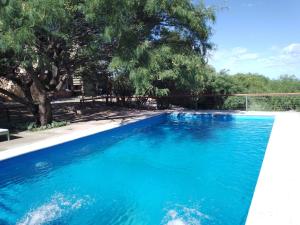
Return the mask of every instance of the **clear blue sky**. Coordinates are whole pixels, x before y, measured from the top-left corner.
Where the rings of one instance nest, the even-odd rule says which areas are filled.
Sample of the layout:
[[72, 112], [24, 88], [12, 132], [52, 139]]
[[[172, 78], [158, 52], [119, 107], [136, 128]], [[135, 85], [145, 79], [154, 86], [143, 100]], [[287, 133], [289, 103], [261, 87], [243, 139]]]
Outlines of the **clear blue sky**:
[[[218, 8], [217, 13], [217, 20], [213, 27], [214, 33], [211, 41], [216, 45], [216, 49], [212, 55], [209, 62], [218, 70], [224, 69], [228, 69], [229, 73], [246, 72], [260, 73], [268, 76], [272, 78], [276, 78], [283, 74], [293, 74], [300, 78], [300, 0], [203, 0], [207, 6], [215, 6]], [[194, 0], [195, 3], [200, 0]]]

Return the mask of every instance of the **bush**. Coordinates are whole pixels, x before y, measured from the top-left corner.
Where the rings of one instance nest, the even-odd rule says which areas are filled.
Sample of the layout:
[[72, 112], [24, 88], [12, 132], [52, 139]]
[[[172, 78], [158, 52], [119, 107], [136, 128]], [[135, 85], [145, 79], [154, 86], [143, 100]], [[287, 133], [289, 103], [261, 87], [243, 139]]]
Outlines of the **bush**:
[[170, 99], [166, 98], [160, 97], [162, 98], [157, 98], [156, 103], [157, 101], [157, 109], [163, 110], [164, 109], [170, 109], [171, 105], [169, 100]]
[[22, 131], [26, 130], [35, 132], [36, 131], [40, 131], [44, 130], [49, 129], [66, 126], [67, 125], [71, 123], [67, 121], [54, 121], [50, 124], [48, 124], [44, 126], [38, 126], [35, 122], [19, 123], [15, 124], [11, 124], [10, 129], [21, 131]]
[[34, 123], [32, 123], [28, 124], [27, 129], [27, 130], [35, 132], [33, 131], [39, 131], [55, 128], [62, 127], [67, 125], [70, 124], [68, 121], [54, 121], [50, 124], [49, 124], [42, 126], [38, 126]]
[[233, 96], [232, 97], [228, 97], [225, 101], [223, 107], [224, 109], [231, 110], [245, 110], [246, 106], [246, 101], [245, 97]]

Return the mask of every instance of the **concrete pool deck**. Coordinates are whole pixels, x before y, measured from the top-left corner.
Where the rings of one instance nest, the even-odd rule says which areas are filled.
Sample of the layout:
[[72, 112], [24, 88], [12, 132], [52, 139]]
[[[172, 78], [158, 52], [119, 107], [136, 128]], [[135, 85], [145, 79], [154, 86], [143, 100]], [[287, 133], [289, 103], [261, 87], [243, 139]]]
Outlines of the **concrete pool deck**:
[[[265, 156], [248, 215], [246, 225], [266, 225], [270, 224], [275, 225], [300, 225], [300, 219], [298, 215], [300, 204], [300, 181], [299, 177], [300, 165], [300, 113], [292, 112], [277, 113], [271, 112], [238, 112], [232, 114], [253, 115], [262, 115], [275, 116], [275, 120], [269, 141]], [[69, 125], [65, 127], [57, 128], [39, 132], [28, 132], [22, 138], [0, 143], [0, 161], [9, 158], [29, 152], [35, 151], [47, 147], [86, 136], [146, 118], [163, 113], [160, 111], [143, 111], [142, 113], [132, 115], [127, 118], [120, 119], [83, 122]], [[233, 113], [226, 111], [197, 111], [197, 113]], [[196, 112], [194, 111], [181, 111], [184, 112]]]
[[300, 206], [300, 122], [300, 113], [279, 113], [276, 116], [261, 170], [252, 201], [246, 224], [247, 225], [300, 225], [300, 220], [299, 212]]

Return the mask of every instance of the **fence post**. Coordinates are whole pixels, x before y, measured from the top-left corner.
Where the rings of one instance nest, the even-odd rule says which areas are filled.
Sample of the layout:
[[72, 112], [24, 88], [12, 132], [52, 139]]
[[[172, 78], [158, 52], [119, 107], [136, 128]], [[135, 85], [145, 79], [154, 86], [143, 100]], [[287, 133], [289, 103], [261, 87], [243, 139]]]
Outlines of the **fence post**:
[[6, 112], [7, 122], [8, 128], [11, 128], [11, 125], [10, 114], [9, 110], [6, 106]]
[[245, 99], [245, 106], [247, 112], [248, 110], [248, 96], [246, 94]]

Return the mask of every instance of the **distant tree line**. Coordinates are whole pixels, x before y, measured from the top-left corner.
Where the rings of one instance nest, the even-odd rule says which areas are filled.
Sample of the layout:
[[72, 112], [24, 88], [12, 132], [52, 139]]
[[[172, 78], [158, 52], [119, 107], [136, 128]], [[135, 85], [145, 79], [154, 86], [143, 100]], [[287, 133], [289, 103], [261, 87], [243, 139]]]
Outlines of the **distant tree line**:
[[[246, 74], [240, 73], [233, 75], [229, 75], [222, 71], [214, 74], [213, 89], [215, 94], [244, 94], [267, 93], [300, 93], [300, 79], [293, 75], [283, 75], [276, 79], [271, 79], [263, 75], [250, 73]], [[250, 110], [274, 110], [278, 111], [287, 110], [300, 110], [300, 96], [291, 97], [287, 96], [275, 96], [277, 97], [268, 96], [266, 97], [248, 97], [248, 105]], [[246, 101], [245, 97], [231, 96], [233, 97], [222, 97], [210, 98], [204, 98], [200, 100], [198, 108], [230, 109], [234, 110], [237, 109], [245, 109]]]

